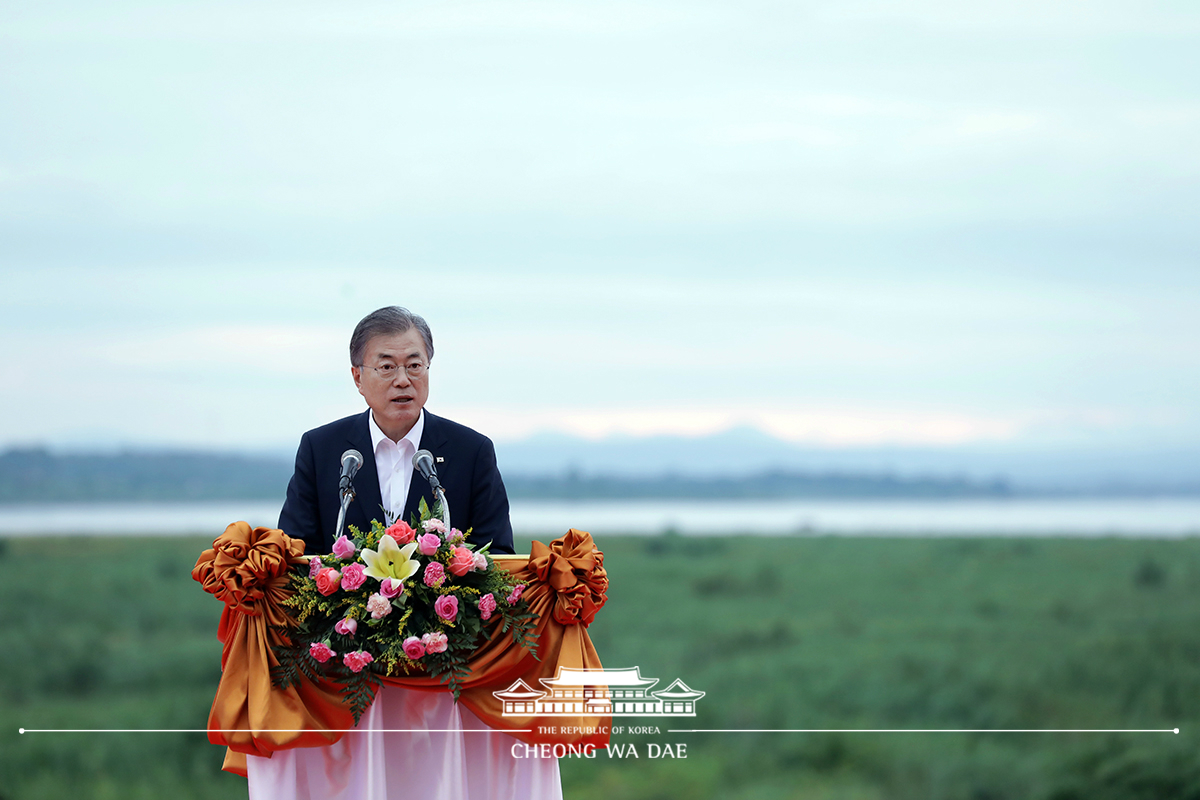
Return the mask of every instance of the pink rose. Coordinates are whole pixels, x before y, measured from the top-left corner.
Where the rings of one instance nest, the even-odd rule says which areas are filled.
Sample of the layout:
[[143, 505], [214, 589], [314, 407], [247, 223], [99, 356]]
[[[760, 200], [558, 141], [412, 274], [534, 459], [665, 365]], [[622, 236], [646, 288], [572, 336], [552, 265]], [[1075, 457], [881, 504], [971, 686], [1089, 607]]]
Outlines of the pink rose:
[[374, 660], [371, 654], [362, 650], [343, 655], [343, 663], [352, 671], [356, 673], [361, 672], [363, 668]]
[[309, 655], [320, 663], [325, 663], [332, 657], [337, 656], [335, 652], [325, 644], [320, 642], [315, 642], [310, 645]]
[[402, 581], [392, 578], [387, 578], [381, 581], [380, 588], [380, 593], [386, 598], [390, 600], [398, 596], [403, 593], [404, 589]]
[[444, 522], [440, 519], [433, 518], [423, 521], [423, 527], [426, 533], [435, 532], [440, 534], [445, 533], [446, 529]]
[[507, 603], [512, 606], [518, 602], [522, 595], [525, 584], [517, 584], [507, 598]]
[[323, 567], [322, 560], [318, 557], [314, 557], [309, 560], [309, 578], [314, 579]]
[[318, 573], [315, 579], [318, 591], [322, 594], [327, 596], [336, 591], [339, 587], [341, 577], [341, 573], [332, 568], [323, 568]]
[[345, 560], [350, 558], [356, 551], [355, 545], [345, 535], [341, 535], [335, 542], [332, 547], [332, 553], [340, 559]]
[[434, 555], [437, 551], [441, 544], [441, 539], [436, 533], [426, 533], [418, 538], [418, 551], [422, 554], [428, 556]]
[[357, 627], [357, 622], [355, 619], [346, 617], [335, 624], [335, 631], [340, 634], [346, 636], [352, 636], [356, 633]]
[[356, 590], [362, 586], [366, 579], [364, 566], [359, 563], [353, 563], [343, 568], [342, 571], [341, 585], [343, 589], [350, 591]]
[[458, 597], [451, 595], [442, 595], [435, 601], [434, 606], [435, 613], [444, 620], [451, 622], [456, 618], [458, 611]]
[[400, 545], [404, 545], [413, 542], [417, 532], [406, 523], [401, 520], [396, 522], [385, 530], [385, 534], [391, 537]]
[[449, 564], [449, 571], [456, 576], [461, 576], [474, 569], [474, 555], [471, 551], [464, 547], [454, 547]]
[[446, 651], [448, 646], [448, 636], [442, 632], [431, 632], [426, 634], [421, 638], [427, 653], [441, 653]]
[[381, 619], [391, 613], [392, 607], [390, 602], [384, 595], [377, 593], [373, 593], [369, 598], [366, 605], [366, 609], [371, 615], [372, 619]]
[[410, 636], [404, 640], [402, 647], [407, 657], [414, 660], [418, 659], [424, 656], [426, 652], [426, 648], [421, 639], [415, 636]]
[[451, 528], [450, 531], [445, 534], [446, 541], [452, 544], [461, 545], [465, 540], [465, 536], [462, 532], [455, 528]]
[[438, 562], [430, 562], [427, 566], [424, 573], [424, 583], [428, 586], [436, 588], [440, 586], [444, 582], [446, 577], [444, 568], [442, 564]]
[[486, 555], [481, 552], [475, 552], [473, 556], [474, 560], [474, 569], [477, 571], [486, 571], [488, 564]]
[[493, 594], [489, 593], [482, 596], [478, 602], [478, 607], [483, 620], [488, 620], [497, 607]]

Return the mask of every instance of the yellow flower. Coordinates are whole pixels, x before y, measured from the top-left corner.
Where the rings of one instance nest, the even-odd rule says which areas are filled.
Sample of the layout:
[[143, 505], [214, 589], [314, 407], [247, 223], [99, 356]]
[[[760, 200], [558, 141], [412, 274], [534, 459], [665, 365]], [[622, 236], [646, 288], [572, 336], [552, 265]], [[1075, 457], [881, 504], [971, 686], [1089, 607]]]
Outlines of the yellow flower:
[[362, 560], [368, 565], [363, 574], [382, 581], [388, 578], [404, 581], [418, 571], [419, 563], [410, 557], [417, 546], [416, 542], [410, 543], [401, 548], [392, 537], [384, 535], [378, 542], [378, 550], [366, 549], [361, 550]]

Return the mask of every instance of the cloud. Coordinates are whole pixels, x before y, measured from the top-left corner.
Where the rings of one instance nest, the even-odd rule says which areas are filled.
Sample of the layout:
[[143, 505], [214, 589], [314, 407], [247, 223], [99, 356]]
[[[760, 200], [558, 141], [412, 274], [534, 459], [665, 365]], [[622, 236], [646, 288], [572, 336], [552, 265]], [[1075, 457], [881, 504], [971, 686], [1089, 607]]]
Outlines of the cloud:
[[249, 372], [271, 377], [342, 377], [348, 370], [347, 333], [329, 326], [262, 324], [248, 323], [190, 328], [158, 334], [115, 337], [99, 345], [99, 353], [108, 364], [124, 367], [135, 367], [152, 374], [176, 376], [201, 370], [212, 373]]
[[792, 443], [831, 447], [896, 446], [944, 446], [1017, 441], [1035, 431], [1054, 432], [1057, 439], [1079, 434], [1081, 429], [1113, 429], [1129, 421], [1112, 409], [1029, 410], [1005, 414], [982, 414], [950, 409], [905, 409], [892, 406], [848, 408], [800, 407], [773, 409], [762, 404], [702, 410], [694, 407], [588, 406], [585, 400], [578, 406], [539, 406], [535, 408], [453, 402], [444, 406], [446, 413], [503, 441], [518, 441], [537, 433], [553, 431], [596, 441], [616, 435], [643, 437], [660, 435], [703, 436], [738, 427], [751, 426]]
[[[1053, 426], [1200, 436], [1200, 358], [1194, 209], [1200, 168], [1196, 10], [1184, 5], [816, 2], [607, 4], [570, 2], [168, 4], [118, 1], [104, 6], [55, 2], [5, 8], [6, 75], [0, 97], [13, 122], [0, 128], [0, 348], [0, 392], [13, 413], [0, 439], [100, 429], [238, 441], [254, 435], [288, 441], [322, 416], [362, 407], [346, 373], [345, 341], [356, 320], [377, 306], [399, 301], [430, 317], [438, 343], [432, 403], [483, 419], [482, 429], [512, 438], [546, 427], [586, 434], [712, 431], [746, 418], [790, 438], [827, 441], [957, 441], [1037, 437]], [[44, 383], [65, 352], [89, 391], [80, 399]], [[287, 399], [286, 413], [238, 416], [268, 396]], [[1097, 406], [1116, 421], [1087, 423]]]

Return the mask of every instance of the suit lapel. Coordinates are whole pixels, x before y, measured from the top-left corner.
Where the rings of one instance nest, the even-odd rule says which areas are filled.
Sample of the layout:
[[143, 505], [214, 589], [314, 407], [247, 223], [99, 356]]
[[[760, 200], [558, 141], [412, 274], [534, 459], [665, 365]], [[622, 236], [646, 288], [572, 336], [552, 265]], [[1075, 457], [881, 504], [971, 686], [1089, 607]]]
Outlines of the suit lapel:
[[[444, 429], [441, 418], [425, 411], [425, 421], [418, 449], [430, 450], [436, 459], [441, 453], [446, 442]], [[429, 484], [421, 474], [414, 469], [402, 519], [407, 522], [415, 515], [419, 508], [420, 501], [423, 496], [431, 508], [435, 500]]]
[[[347, 515], [349, 517], [356, 507], [361, 517], [359, 521], [369, 523], [373, 519], [383, 520], [382, 499], [369, 426], [370, 408], [355, 423], [351, 435], [347, 437], [349, 443], [363, 455], [363, 463], [353, 482], [356, 493], [356, 498]], [[351, 523], [348, 518], [347, 525]]]

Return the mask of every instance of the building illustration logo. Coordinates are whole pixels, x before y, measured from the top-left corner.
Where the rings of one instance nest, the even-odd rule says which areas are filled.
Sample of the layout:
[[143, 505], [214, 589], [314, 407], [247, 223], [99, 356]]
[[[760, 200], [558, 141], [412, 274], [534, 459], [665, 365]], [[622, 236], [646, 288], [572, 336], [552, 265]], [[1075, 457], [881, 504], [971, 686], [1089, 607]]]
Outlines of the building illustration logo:
[[693, 690], [678, 678], [665, 689], [649, 691], [660, 679], [641, 677], [639, 667], [594, 670], [560, 667], [556, 677], [539, 679], [546, 691], [535, 689], [519, 679], [505, 690], [493, 692], [494, 696], [503, 702], [503, 716], [576, 716], [580, 715], [629, 716], [695, 716], [695, 702], [705, 696], [705, 692]]

